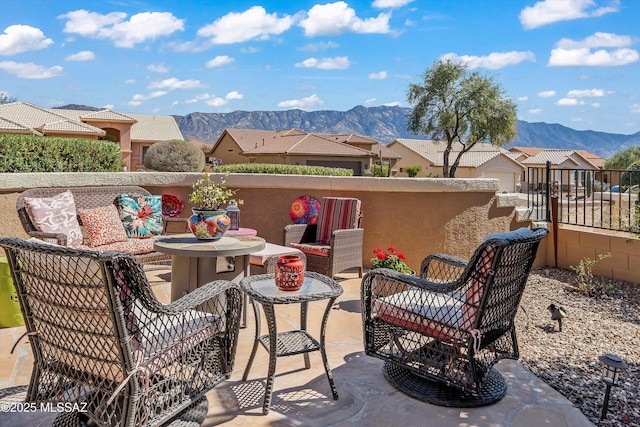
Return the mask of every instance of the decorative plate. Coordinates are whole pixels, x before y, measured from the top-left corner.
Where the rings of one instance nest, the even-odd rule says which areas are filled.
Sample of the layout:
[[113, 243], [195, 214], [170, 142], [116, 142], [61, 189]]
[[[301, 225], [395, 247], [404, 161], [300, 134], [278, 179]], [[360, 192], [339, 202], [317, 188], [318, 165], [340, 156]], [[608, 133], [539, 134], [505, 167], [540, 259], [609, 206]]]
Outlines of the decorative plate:
[[162, 194], [162, 214], [165, 216], [174, 218], [175, 217], [179, 217], [182, 212], [184, 207], [183, 203], [177, 196], [170, 194]]
[[315, 198], [308, 195], [297, 197], [292, 203], [290, 209], [290, 217], [295, 224], [317, 224], [320, 207], [320, 202]]

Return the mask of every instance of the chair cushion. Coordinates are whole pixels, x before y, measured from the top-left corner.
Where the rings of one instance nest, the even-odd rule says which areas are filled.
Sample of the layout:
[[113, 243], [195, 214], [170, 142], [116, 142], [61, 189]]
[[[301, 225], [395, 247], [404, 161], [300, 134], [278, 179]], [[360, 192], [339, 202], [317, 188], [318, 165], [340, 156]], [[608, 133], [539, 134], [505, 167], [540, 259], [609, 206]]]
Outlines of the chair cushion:
[[102, 252], [112, 250], [126, 252], [135, 255], [146, 254], [154, 251], [154, 242], [158, 236], [153, 236], [152, 238], [146, 239], [129, 238], [125, 241], [112, 242], [104, 245], [96, 246], [80, 245], [78, 249], [87, 249]]
[[91, 209], [79, 209], [78, 212], [89, 238], [89, 246], [92, 248], [116, 242], [124, 242], [129, 240], [119, 216], [117, 208], [113, 205], [100, 207]]
[[159, 235], [163, 232], [161, 196], [155, 195], [143, 195], [139, 196], [135, 195], [121, 194], [116, 199], [116, 205], [118, 209], [119, 215], [128, 237], [139, 238], [147, 238], [155, 235]]
[[486, 241], [492, 239], [498, 239], [510, 241], [510, 240], [531, 237], [535, 234], [531, 229], [523, 227], [513, 231], [496, 233], [491, 233], [484, 236], [483, 241]]
[[33, 224], [38, 231], [49, 233], [60, 233], [67, 235], [67, 246], [75, 247], [83, 243], [83, 236], [77, 218], [75, 201], [71, 192], [68, 190], [57, 195], [46, 198], [38, 198], [24, 197], [24, 206]]
[[326, 197], [322, 198], [316, 237], [316, 243], [326, 245], [330, 243], [331, 236], [334, 231], [340, 229], [350, 229], [357, 228], [359, 224], [360, 212], [360, 200], [353, 198], [342, 198]]
[[315, 255], [326, 257], [330, 256], [331, 247], [328, 245], [309, 243], [291, 243], [291, 247], [298, 249], [306, 254]]
[[463, 294], [458, 292], [446, 293], [437, 293], [417, 288], [412, 289], [385, 297], [374, 299], [373, 307], [378, 317], [388, 323], [407, 329], [443, 339], [449, 339], [461, 337], [463, 333], [460, 329], [462, 316], [462, 309], [465, 303]]

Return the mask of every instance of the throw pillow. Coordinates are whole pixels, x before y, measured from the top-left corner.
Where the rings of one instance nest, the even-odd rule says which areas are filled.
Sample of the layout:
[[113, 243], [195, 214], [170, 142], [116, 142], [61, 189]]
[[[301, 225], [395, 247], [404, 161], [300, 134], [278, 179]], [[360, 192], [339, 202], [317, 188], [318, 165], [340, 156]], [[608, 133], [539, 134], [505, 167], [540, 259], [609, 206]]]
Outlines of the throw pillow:
[[126, 241], [128, 237], [119, 216], [117, 208], [113, 205], [89, 209], [79, 209], [79, 215], [89, 239], [89, 246], [94, 247], [116, 242]]
[[128, 237], [139, 238], [146, 238], [162, 234], [163, 230], [162, 215], [162, 207], [161, 196], [157, 195], [147, 195], [141, 196], [122, 194], [117, 197], [116, 203], [118, 208], [119, 215]]
[[80, 226], [77, 219], [76, 208], [73, 195], [69, 190], [48, 198], [36, 198], [24, 197], [24, 202], [25, 208], [32, 222], [37, 230], [46, 233], [60, 233], [67, 235], [67, 246], [75, 247], [83, 243], [83, 238]]

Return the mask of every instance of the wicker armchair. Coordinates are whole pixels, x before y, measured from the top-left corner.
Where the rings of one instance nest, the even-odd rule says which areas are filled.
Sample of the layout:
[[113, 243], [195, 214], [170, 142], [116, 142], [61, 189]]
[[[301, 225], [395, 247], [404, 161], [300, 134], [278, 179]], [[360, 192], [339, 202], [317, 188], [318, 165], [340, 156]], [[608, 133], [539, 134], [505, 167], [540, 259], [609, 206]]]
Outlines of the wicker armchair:
[[362, 253], [364, 230], [360, 227], [362, 216], [360, 208], [360, 200], [353, 198], [324, 197], [321, 201], [321, 205], [317, 224], [295, 224], [287, 225], [284, 230], [284, 245], [294, 247], [305, 253], [307, 260], [307, 269], [331, 277], [345, 270], [352, 268], [358, 268], [360, 278], [363, 272]]
[[[76, 402], [81, 412], [62, 413], [59, 417], [75, 417], [75, 421], [91, 422], [101, 426], [152, 426], [161, 425], [192, 405], [201, 402], [205, 393], [231, 374], [235, 358], [241, 308], [241, 291], [230, 281], [213, 281], [169, 305], [163, 305], [155, 298], [141, 266], [133, 256], [122, 252], [92, 252], [14, 238], [1, 238], [0, 243], [7, 255], [34, 357], [34, 365], [26, 399], [30, 402]], [[71, 426], [70, 419], [55, 422]]]
[[488, 405], [501, 399], [506, 393], [506, 381], [493, 365], [503, 358], [518, 359], [519, 354], [514, 323], [514, 318], [540, 242], [548, 232], [544, 229], [523, 229], [487, 236], [468, 262], [448, 255], [434, 254], [425, 258], [421, 266], [420, 277], [406, 275], [387, 269], [373, 269], [363, 277], [361, 293], [365, 348], [366, 354], [385, 360], [384, 372], [387, 379], [400, 390], [412, 396], [436, 405], [466, 407]]

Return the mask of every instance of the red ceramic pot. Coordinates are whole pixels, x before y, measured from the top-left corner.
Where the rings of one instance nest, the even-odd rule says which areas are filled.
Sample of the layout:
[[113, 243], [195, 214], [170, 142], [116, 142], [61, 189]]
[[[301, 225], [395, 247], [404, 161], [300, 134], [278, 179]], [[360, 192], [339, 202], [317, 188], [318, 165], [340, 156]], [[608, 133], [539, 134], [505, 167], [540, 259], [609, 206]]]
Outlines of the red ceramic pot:
[[304, 263], [298, 255], [282, 255], [279, 258], [274, 270], [275, 281], [276, 285], [280, 290], [287, 291], [294, 291], [299, 289], [302, 287], [304, 280]]

